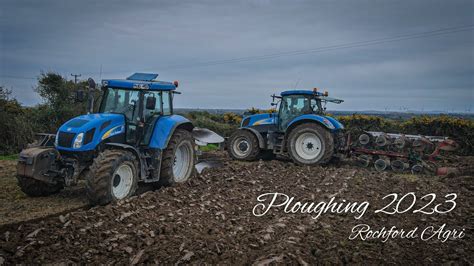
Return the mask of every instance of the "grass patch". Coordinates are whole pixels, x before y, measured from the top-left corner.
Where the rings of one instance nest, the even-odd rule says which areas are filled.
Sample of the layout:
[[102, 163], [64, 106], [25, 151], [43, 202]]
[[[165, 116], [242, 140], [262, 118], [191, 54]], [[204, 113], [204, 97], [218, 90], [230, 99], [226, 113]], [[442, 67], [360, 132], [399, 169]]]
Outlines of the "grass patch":
[[207, 152], [215, 150], [219, 150], [219, 145], [217, 144], [209, 144], [205, 146], [200, 146], [199, 149], [204, 152]]
[[11, 155], [0, 155], [0, 160], [17, 160], [18, 158], [18, 154], [15, 154]]
[[419, 180], [419, 176], [412, 174], [408, 174], [408, 173], [406, 174], [399, 174], [398, 176], [405, 179], [406, 180], [410, 182], [414, 182]]

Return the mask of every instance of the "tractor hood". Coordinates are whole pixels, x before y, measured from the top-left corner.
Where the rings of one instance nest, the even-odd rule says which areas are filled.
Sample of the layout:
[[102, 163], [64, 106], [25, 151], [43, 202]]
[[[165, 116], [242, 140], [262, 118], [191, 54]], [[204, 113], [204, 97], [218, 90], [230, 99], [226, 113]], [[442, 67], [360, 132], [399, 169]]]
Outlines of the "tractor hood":
[[72, 151], [84, 151], [93, 150], [101, 141], [111, 137], [125, 132], [125, 119], [123, 115], [119, 114], [107, 114], [104, 113], [100, 114], [91, 114], [78, 116], [68, 121], [60, 127], [56, 135], [55, 145], [58, 149]]
[[277, 117], [276, 113], [266, 113], [262, 114], [256, 114], [247, 116], [242, 120], [241, 127], [245, 127], [261, 125], [276, 124], [277, 119], [275, 118]]

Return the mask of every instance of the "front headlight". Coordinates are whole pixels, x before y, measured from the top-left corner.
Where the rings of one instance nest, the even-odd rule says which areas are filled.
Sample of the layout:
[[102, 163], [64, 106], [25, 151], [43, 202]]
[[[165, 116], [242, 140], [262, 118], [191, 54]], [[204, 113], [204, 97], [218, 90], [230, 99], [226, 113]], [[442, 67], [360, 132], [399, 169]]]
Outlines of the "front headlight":
[[84, 133], [78, 133], [76, 137], [73, 144], [73, 148], [81, 148], [82, 146], [82, 144]]

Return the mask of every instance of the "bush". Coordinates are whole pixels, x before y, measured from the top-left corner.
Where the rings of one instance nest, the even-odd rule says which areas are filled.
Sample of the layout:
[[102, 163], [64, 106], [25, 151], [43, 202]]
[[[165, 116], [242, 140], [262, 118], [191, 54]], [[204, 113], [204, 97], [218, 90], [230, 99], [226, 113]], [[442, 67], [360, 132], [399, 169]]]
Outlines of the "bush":
[[272, 113], [276, 112], [276, 109], [273, 108], [269, 109], [259, 109], [254, 107], [250, 107], [252, 108], [246, 110], [244, 114], [246, 115], [250, 115], [266, 113]]
[[42, 73], [38, 79], [38, 86], [34, 89], [42, 98], [44, 103], [33, 107], [22, 107], [15, 98], [11, 98], [11, 91], [0, 86], [0, 127], [2, 128], [0, 136], [0, 155], [17, 153], [29, 143], [33, 142], [35, 133], [55, 133], [61, 124], [80, 114], [84, 113], [86, 103], [74, 103], [74, 95], [76, 90], [85, 87], [85, 82], [80, 82], [76, 85], [72, 81], [68, 81], [58, 74], [52, 73]]
[[6, 155], [16, 153], [24, 147], [28, 143], [33, 140], [34, 134], [33, 135], [34, 130], [32, 121], [25, 115], [27, 113], [15, 99], [10, 98], [11, 91], [0, 86], [0, 126], [1, 130], [0, 139], [0, 155]]
[[353, 115], [349, 116], [340, 116], [336, 118], [344, 125], [347, 130], [353, 134], [357, 135], [364, 131], [389, 131], [398, 132], [400, 128], [398, 124], [394, 121], [382, 118], [378, 116], [358, 115]]
[[226, 113], [223, 115], [224, 121], [228, 124], [237, 125], [241, 125], [240, 124], [242, 120], [242, 118], [241, 116], [234, 113]]
[[212, 114], [206, 111], [193, 111], [182, 115], [183, 115], [192, 121], [195, 126], [198, 127], [207, 128], [223, 136], [227, 137], [231, 135], [235, 129], [239, 128], [242, 117], [238, 115], [233, 113], [225, 113], [224, 115]]
[[457, 118], [444, 115], [445, 116], [434, 117], [424, 116], [418, 117], [414, 117], [406, 121], [401, 123], [402, 132], [406, 133], [415, 132], [422, 135], [443, 136], [449, 137], [457, 142], [460, 146], [458, 153], [466, 155], [474, 155], [474, 121], [470, 120]]
[[194, 125], [198, 127], [207, 128], [223, 136], [227, 137], [231, 135], [236, 128], [237, 130], [238, 126], [236, 125], [232, 125], [224, 123], [220, 123], [216, 121], [210, 119], [206, 117], [200, 117], [193, 120]]

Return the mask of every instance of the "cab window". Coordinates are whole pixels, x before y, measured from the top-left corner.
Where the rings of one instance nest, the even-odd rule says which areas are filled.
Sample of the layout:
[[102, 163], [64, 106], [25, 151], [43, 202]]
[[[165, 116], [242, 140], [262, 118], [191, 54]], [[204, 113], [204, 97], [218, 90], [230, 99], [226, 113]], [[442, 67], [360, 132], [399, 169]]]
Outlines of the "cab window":
[[158, 115], [161, 113], [161, 103], [160, 105], [161, 100], [161, 96], [160, 92], [158, 92], [148, 91], [144, 93], [144, 96], [145, 102], [148, 97], [154, 97], [156, 100], [155, 109], [149, 110], [151, 109], [144, 109], [144, 113], [145, 121], [151, 120], [149, 119], [153, 117], [153, 116]]
[[287, 127], [288, 123], [298, 116], [305, 114], [309, 114], [312, 113], [310, 102], [310, 99], [302, 95], [292, 95], [290, 96], [285, 96], [282, 100], [280, 106], [280, 110], [279, 114], [280, 122], [279, 124], [281, 129], [285, 129]]
[[162, 93], [163, 111], [163, 115], [170, 115], [172, 113], [171, 106], [171, 97], [170, 92], [166, 91], [163, 91]]

